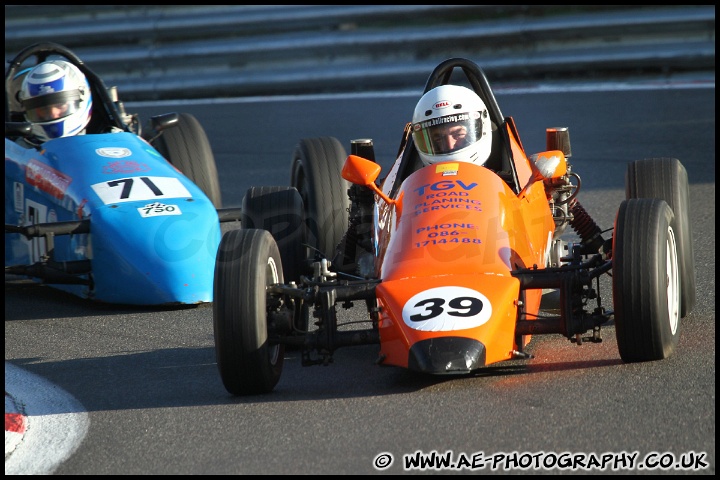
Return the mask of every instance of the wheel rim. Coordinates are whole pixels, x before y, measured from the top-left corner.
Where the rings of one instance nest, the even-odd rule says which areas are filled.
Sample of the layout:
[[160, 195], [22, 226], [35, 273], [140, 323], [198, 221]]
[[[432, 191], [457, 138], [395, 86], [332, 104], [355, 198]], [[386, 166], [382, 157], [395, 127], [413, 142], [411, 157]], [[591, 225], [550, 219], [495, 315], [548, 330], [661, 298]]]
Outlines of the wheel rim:
[[673, 229], [669, 227], [668, 229], [666, 255], [666, 277], [667, 299], [667, 305], [671, 330], [673, 335], [676, 333], [679, 324], [680, 306], [680, 298], [679, 277], [677, 251], [677, 247]]
[[[267, 286], [279, 283], [278, 267], [273, 257], [269, 257], [266, 267], [266, 286]], [[280, 352], [280, 344], [275, 344], [277, 345], [268, 346], [268, 356], [271, 364], [276, 365], [278, 361]]]

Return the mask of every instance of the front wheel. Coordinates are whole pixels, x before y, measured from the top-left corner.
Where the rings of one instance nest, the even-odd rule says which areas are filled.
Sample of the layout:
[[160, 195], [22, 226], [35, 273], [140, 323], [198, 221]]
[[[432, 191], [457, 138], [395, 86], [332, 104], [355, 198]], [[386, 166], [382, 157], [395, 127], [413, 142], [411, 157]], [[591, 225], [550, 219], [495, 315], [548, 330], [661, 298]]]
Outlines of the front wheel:
[[281, 375], [284, 358], [284, 345], [270, 343], [268, 334], [266, 286], [283, 282], [282, 262], [278, 248], [272, 236], [268, 231], [259, 229], [240, 229], [227, 232], [221, 240], [216, 259], [214, 283], [213, 319], [216, 359], [222, 381], [227, 391], [234, 395], [247, 395], [267, 393], [273, 390]]
[[675, 349], [679, 338], [680, 304], [681, 283], [679, 269], [676, 222], [673, 211], [663, 199], [628, 199], [621, 203], [615, 222], [612, 258], [614, 318], [619, 353], [624, 362], [634, 362], [658, 360], [669, 357]]
[[303, 138], [294, 149], [291, 165], [291, 185], [297, 189], [301, 196], [305, 210], [307, 243], [309, 247], [308, 258], [312, 260], [317, 255], [330, 260], [334, 257], [336, 248], [348, 228], [348, 215], [350, 204], [347, 191], [350, 185], [341, 175], [347, 154], [341, 143], [335, 137]]
[[254, 228], [267, 230], [271, 233], [276, 242], [281, 255], [285, 282], [300, 281], [300, 276], [306, 268], [304, 263], [305, 247], [305, 223], [302, 199], [298, 191], [293, 187], [270, 186], [250, 187], [243, 198], [241, 218], [241, 228]]

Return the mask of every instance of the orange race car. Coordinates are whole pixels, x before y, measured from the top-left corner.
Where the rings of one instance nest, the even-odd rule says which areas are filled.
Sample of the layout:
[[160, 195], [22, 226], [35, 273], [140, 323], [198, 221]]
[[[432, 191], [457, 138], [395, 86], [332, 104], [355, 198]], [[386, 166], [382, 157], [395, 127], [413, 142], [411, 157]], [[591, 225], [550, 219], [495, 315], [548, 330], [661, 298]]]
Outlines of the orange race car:
[[[606, 237], [579, 202], [580, 178], [569, 166], [570, 144], [567, 128], [547, 128], [547, 151], [527, 155], [512, 118], [503, 116], [483, 71], [468, 59], [452, 58], [438, 65], [428, 79], [423, 98], [403, 134], [396, 161], [382, 178], [370, 140], [354, 140], [349, 157], [335, 137], [302, 139], [293, 153], [290, 186], [250, 187], [242, 202], [242, 228], [223, 235], [215, 263], [213, 318], [217, 365], [226, 390], [236, 395], [271, 392], [281, 376], [285, 348], [301, 349], [303, 365], [329, 364], [336, 348], [377, 343], [380, 363], [430, 374], [466, 374], [496, 362], [530, 357], [526, 347], [533, 334], [560, 334], [578, 343], [600, 341], [600, 326], [613, 319], [621, 358], [627, 362], [663, 359], [672, 354], [679, 338], [679, 320], [691, 311], [695, 302], [695, 272], [689, 220], [689, 190], [686, 170], [677, 159], [659, 158], [636, 161], [627, 166], [626, 197], [618, 209], [612, 234]], [[356, 301], [365, 302], [368, 329], [339, 325], [337, 305], [348, 308]], [[476, 147], [468, 162], [446, 149], [443, 142], [472, 138]], [[612, 310], [602, 305], [601, 278], [611, 281]], [[449, 85], [464, 85], [467, 102], [450, 98], [456, 90]], [[568, 225], [581, 240], [569, 243], [563, 235]], [[549, 308], [543, 297], [544, 293], [556, 300]], [[450, 84], [455, 71], [464, 78]]]

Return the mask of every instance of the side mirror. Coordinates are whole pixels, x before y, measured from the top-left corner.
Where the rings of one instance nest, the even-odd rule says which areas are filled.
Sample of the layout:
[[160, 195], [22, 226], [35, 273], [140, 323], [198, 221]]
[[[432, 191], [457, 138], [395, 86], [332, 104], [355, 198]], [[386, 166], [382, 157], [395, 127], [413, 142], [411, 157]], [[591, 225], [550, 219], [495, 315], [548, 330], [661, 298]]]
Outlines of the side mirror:
[[341, 173], [342, 177], [351, 183], [370, 188], [370, 189], [390, 205], [395, 203], [381, 191], [375, 183], [381, 171], [381, 167], [376, 163], [356, 155], [351, 154], [347, 158]]
[[147, 142], [152, 144], [161, 134], [165, 130], [177, 126], [179, 122], [179, 114], [175, 112], [157, 115], [150, 118], [150, 132], [142, 135], [142, 136]]
[[567, 163], [566, 158], [563, 152], [559, 150], [550, 150], [532, 155], [531, 159], [540, 175], [543, 181], [550, 180], [556, 180], [561, 178], [567, 174]]
[[352, 183], [364, 186], [369, 186], [375, 182], [382, 168], [376, 163], [356, 155], [349, 155], [345, 163], [341, 173], [342, 177]]
[[174, 112], [170, 113], [162, 114], [151, 117], [151, 128], [156, 132], [160, 132], [168, 128], [174, 127], [178, 124], [179, 118], [179, 114]]

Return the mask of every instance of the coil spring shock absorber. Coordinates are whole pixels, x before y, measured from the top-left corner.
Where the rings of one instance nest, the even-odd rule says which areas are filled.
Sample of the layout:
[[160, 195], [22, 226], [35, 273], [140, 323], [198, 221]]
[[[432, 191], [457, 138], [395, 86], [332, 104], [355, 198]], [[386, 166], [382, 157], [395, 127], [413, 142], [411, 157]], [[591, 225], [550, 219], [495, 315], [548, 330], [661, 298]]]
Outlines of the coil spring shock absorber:
[[331, 262], [336, 268], [340, 268], [346, 265], [354, 263], [356, 255], [356, 248], [359, 238], [357, 229], [362, 219], [361, 210], [357, 199], [360, 188], [358, 185], [351, 185], [347, 192], [351, 202], [348, 221], [348, 227], [341, 240], [336, 247], [335, 255]]
[[602, 236], [602, 231], [582, 206], [577, 199], [573, 199], [570, 204], [571, 219], [569, 223], [575, 232], [580, 236], [581, 244], [587, 248], [592, 252], [598, 252], [603, 246], [605, 242]]
[[[357, 258], [357, 246], [369, 251], [371, 247], [371, 241], [369, 235], [372, 218], [372, 206], [374, 202], [374, 193], [367, 188], [356, 185], [351, 185], [347, 192], [350, 202], [348, 227], [343, 237], [337, 246], [332, 263], [337, 268], [342, 269], [346, 266], [353, 269]], [[371, 138], [351, 140], [351, 153], [375, 162], [374, 146]]]

